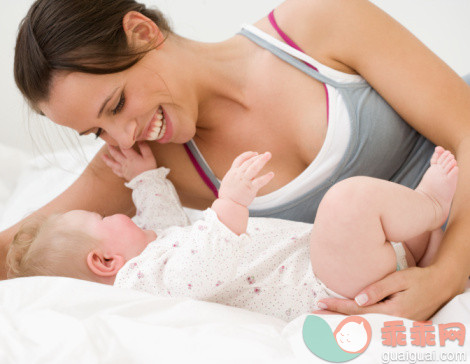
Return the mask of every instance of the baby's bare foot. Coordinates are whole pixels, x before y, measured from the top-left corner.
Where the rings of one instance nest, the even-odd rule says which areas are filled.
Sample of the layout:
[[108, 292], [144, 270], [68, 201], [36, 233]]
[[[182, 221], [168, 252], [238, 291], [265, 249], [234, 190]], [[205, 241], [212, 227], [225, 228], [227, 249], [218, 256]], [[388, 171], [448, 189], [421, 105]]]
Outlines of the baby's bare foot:
[[456, 188], [458, 176], [458, 167], [454, 155], [450, 152], [439, 146], [435, 150], [430, 162], [430, 166], [424, 175], [416, 190], [430, 198], [433, 202], [435, 207], [436, 228], [442, 225], [446, 220], [449, 214], [451, 204]]

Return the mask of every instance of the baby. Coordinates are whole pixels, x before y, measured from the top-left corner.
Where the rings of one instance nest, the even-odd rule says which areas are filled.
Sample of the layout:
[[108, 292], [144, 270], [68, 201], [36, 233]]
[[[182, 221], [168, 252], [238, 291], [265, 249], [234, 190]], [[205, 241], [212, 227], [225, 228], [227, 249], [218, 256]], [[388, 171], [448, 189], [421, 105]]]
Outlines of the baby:
[[158, 168], [149, 147], [140, 142], [140, 151], [111, 149], [107, 162], [116, 174], [127, 179], [137, 211], [134, 221], [124, 215], [101, 216], [96, 213], [77, 210], [49, 217], [42, 222], [23, 229], [16, 235], [8, 254], [9, 276], [56, 275], [72, 277], [145, 291], [164, 297], [189, 297], [243, 308], [274, 316], [287, 321], [299, 315], [319, 309], [318, 300], [329, 297], [354, 298], [364, 287], [395, 271], [409, 266], [429, 264], [442, 237], [441, 227], [447, 218], [458, 178], [458, 170], [454, 156], [440, 147], [436, 148], [429, 167], [418, 187], [414, 190], [386, 181], [365, 177], [355, 177], [339, 182], [329, 190], [320, 204], [314, 225], [271, 218], [248, 218], [248, 208], [258, 191], [272, 179], [273, 172], [257, 177], [270, 158], [270, 153], [246, 152], [237, 157], [222, 181], [218, 199], [204, 212], [201, 219], [190, 225], [173, 186], [166, 178], [169, 170], [162, 167]]

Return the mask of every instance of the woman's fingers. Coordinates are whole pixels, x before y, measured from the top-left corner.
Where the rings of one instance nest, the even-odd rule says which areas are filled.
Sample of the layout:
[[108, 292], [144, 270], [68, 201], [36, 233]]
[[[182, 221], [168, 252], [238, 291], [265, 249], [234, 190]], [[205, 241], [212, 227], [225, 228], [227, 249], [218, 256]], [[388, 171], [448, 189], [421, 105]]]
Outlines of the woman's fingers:
[[325, 312], [332, 313], [338, 313], [348, 315], [359, 315], [369, 313], [381, 313], [388, 314], [395, 311], [395, 303], [392, 299], [372, 305], [365, 307], [358, 306], [355, 300], [342, 299], [334, 298], [328, 298], [320, 301], [326, 306], [323, 308], [321, 313]]
[[408, 286], [404, 277], [407, 272], [403, 271], [398, 271], [390, 274], [381, 280], [370, 285], [363, 289], [360, 293], [356, 295], [355, 300], [359, 306], [367, 306], [378, 302], [394, 293], [405, 290]]
[[330, 315], [339, 314], [336, 312], [334, 312], [326, 310], [315, 310], [317, 311], [313, 311], [312, 314], [316, 314], [320, 315], [321, 314], [326, 315]]
[[[434, 266], [429, 266], [424, 268], [414, 267], [401, 271], [392, 273], [384, 279], [360, 291], [370, 296], [366, 306], [359, 306], [355, 300], [345, 300], [333, 298], [323, 299], [319, 302], [320, 309], [351, 315], [370, 313], [379, 313], [408, 318], [417, 321], [423, 321], [428, 319], [444, 304], [449, 300], [449, 296], [444, 290], [435, 288], [452, 284], [451, 289], [454, 295], [461, 291], [461, 287], [459, 281], [459, 277], [455, 278], [454, 275], [446, 275], [446, 273]], [[382, 296], [387, 296], [387, 299], [374, 304], [372, 303]], [[466, 276], [462, 277], [466, 280]]]
[[[407, 289], [408, 285], [405, 278], [407, 271], [399, 271], [390, 274], [381, 280], [366, 287], [357, 294], [354, 300], [331, 298], [323, 299], [319, 301], [319, 305], [322, 309], [350, 315], [355, 314], [360, 314], [373, 312], [380, 313], [391, 313], [395, 302], [395, 294]], [[381, 301], [388, 297], [389, 299]]]

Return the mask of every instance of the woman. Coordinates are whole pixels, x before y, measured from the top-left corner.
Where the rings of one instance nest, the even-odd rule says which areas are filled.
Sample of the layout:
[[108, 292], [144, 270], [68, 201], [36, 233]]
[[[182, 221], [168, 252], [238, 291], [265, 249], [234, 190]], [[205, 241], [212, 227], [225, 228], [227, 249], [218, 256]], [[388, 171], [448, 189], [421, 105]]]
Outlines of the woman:
[[[20, 28], [15, 55], [15, 78], [20, 89], [32, 107], [58, 124], [72, 128], [81, 135], [93, 133], [105, 140], [109, 147], [100, 151], [80, 178], [64, 193], [39, 211], [46, 214], [73, 209], [93, 210], [105, 215], [119, 212], [133, 213], [130, 196], [113, 172], [119, 173], [120, 149], [132, 148], [138, 141], [148, 140], [159, 165], [171, 168], [170, 177], [186, 207], [207, 208], [216, 197], [218, 180], [229, 168], [234, 157], [245, 150], [270, 151], [273, 155], [270, 167], [276, 176], [250, 208], [252, 216], [271, 216], [304, 221], [313, 219], [320, 199], [332, 184], [351, 175], [371, 175], [415, 187], [424, 171], [435, 144], [441, 145], [455, 154], [462, 169], [450, 219], [440, 253], [431, 266], [394, 273], [363, 290], [354, 301], [324, 300], [328, 310], [351, 314], [379, 312], [422, 320], [428, 318], [443, 304], [463, 290], [469, 273], [470, 251], [465, 239], [470, 234], [470, 208], [464, 205], [470, 191], [462, 182], [470, 173], [470, 88], [458, 76], [400, 25], [366, 0], [288, 0], [267, 17], [224, 42], [213, 44], [196, 43], [173, 34], [160, 14], [129, 0], [95, 2], [91, 0], [39, 0], [32, 7]], [[2, 245], [6, 248], [18, 226], [14, 226], [1, 234]]]

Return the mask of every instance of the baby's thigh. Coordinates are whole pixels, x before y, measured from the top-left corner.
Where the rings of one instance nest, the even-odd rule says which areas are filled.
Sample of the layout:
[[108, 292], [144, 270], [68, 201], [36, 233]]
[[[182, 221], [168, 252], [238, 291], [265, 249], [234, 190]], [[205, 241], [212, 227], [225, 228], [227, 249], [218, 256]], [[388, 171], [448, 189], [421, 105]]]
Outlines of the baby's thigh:
[[337, 186], [338, 188], [326, 194], [319, 207], [310, 237], [310, 257], [314, 273], [328, 288], [345, 297], [352, 298], [364, 287], [382, 278], [396, 269], [396, 258], [395, 253], [390, 243], [386, 241], [379, 217], [371, 213], [371, 208], [364, 203], [364, 195], [367, 194], [367, 189], [362, 189], [351, 181]]

